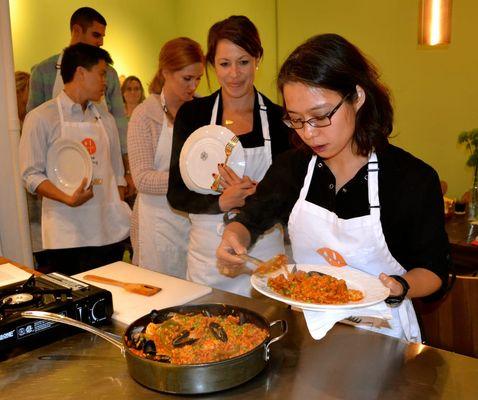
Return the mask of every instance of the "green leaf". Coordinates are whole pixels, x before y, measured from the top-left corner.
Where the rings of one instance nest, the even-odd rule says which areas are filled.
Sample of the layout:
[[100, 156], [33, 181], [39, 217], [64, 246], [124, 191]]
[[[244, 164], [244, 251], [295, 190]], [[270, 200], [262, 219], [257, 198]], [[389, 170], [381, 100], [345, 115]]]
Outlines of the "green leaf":
[[465, 143], [468, 139], [468, 132], [464, 131], [458, 135], [458, 143], [460, 144]]
[[473, 167], [478, 165], [478, 152], [475, 151], [468, 159], [467, 164], [468, 166]]

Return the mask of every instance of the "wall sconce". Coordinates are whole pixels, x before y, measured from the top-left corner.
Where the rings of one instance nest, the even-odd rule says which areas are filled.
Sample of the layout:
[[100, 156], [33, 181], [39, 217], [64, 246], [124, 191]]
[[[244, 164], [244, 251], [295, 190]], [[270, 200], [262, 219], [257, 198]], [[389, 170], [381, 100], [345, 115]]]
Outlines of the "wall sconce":
[[450, 44], [451, 34], [451, 22], [452, 0], [420, 0], [419, 27], [419, 36], [418, 41], [420, 45], [433, 46]]

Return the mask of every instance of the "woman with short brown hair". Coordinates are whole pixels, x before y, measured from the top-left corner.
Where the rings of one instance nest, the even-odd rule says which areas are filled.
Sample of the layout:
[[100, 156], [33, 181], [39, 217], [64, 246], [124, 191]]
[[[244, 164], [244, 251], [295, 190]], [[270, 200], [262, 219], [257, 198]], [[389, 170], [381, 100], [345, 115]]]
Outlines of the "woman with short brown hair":
[[[277, 155], [289, 148], [289, 129], [281, 123], [282, 110], [254, 88], [254, 80], [263, 51], [257, 28], [246, 16], [232, 16], [215, 24], [209, 29], [208, 40], [207, 62], [214, 70], [221, 88], [210, 96], [194, 100], [182, 106], [175, 121], [168, 198], [172, 206], [189, 214], [192, 221], [188, 259], [188, 278], [199, 283], [244, 295], [251, 296], [251, 287], [248, 277], [242, 276], [231, 278], [221, 274], [216, 263], [215, 251], [220, 240], [224, 214], [242, 207], [246, 198], [255, 192], [256, 184], [262, 179], [273, 160]], [[188, 137], [198, 128], [209, 124], [225, 126], [235, 134], [244, 149], [245, 167], [244, 177], [239, 177], [228, 166], [219, 166], [215, 175], [223, 189], [221, 193], [213, 194], [200, 194], [188, 189], [180, 176], [179, 161], [181, 149]], [[267, 258], [284, 251], [283, 233], [281, 225], [276, 225], [269, 230], [256, 244], [252, 252], [257, 257]]]

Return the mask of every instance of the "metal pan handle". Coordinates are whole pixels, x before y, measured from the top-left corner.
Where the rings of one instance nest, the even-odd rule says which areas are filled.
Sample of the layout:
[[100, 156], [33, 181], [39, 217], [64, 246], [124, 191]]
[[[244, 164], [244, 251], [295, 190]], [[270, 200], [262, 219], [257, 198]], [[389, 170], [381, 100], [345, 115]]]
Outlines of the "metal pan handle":
[[270, 327], [271, 331], [274, 325], [280, 324], [281, 329], [281, 333], [277, 336], [273, 338], [266, 344], [265, 349], [266, 349], [265, 354], [265, 361], [268, 361], [270, 357], [270, 350], [269, 348], [271, 344], [278, 341], [284, 337], [287, 334], [288, 330], [288, 326], [287, 321], [283, 320], [276, 320], [270, 323]]
[[117, 339], [117, 335], [115, 335], [108, 333], [84, 323], [62, 315], [49, 312], [41, 311], [25, 311], [21, 312], [21, 316], [26, 318], [35, 319], [46, 320], [76, 327], [94, 334], [106, 340], [116, 346], [120, 349], [124, 357], [125, 354], [125, 348], [121, 342]]

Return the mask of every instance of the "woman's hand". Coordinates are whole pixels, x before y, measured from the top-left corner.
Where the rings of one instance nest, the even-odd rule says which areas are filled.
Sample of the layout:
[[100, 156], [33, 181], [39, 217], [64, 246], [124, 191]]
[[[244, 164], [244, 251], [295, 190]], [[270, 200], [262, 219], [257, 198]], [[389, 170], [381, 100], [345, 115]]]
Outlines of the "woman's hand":
[[223, 188], [223, 192], [219, 199], [219, 204], [221, 211], [226, 212], [234, 208], [242, 207], [245, 203], [245, 199], [256, 192], [256, 182], [252, 181], [247, 175], [242, 178], [239, 178], [232, 169], [224, 165], [219, 165], [218, 169], [221, 175], [221, 179], [220, 183]]
[[244, 206], [246, 198], [255, 192], [256, 187], [249, 182], [241, 182], [225, 189], [219, 198], [219, 206], [222, 212], [226, 212], [232, 209]]
[[[407, 298], [423, 297], [432, 294], [440, 288], [442, 284], [440, 277], [430, 270], [418, 267], [405, 272], [407, 273], [401, 276], [406, 280], [410, 287], [407, 294]], [[380, 273], [379, 278], [386, 287], [390, 288], [390, 296], [400, 296], [403, 291], [401, 284], [393, 278], [383, 273]]]
[[[241, 178], [235, 173], [233, 169], [224, 164], [218, 164], [218, 171], [221, 177], [220, 182], [221, 186], [225, 189], [236, 184], [248, 182], [252, 185], [257, 185], [257, 182], [253, 181], [247, 175]], [[213, 176], [216, 178], [216, 175]]]
[[402, 286], [398, 281], [384, 273], [380, 273], [379, 278], [380, 280], [384, 286], [390, 289], [390, 296], [400, 296], [403, 292], [403, 288]]
[[222, 274], [230, 277], [234, 277], [241, 274], [251, 274], [252, 271], [244, 265], [244, 261], [235, 254], [245, 254], [247, 251], [247, 246], [250, 240], [250, 236], [248, 230], [241, 224], [233, 221], [231, 224], [227, 225], [223, 235], [222, 241], [216, 251], [218, 269]]

